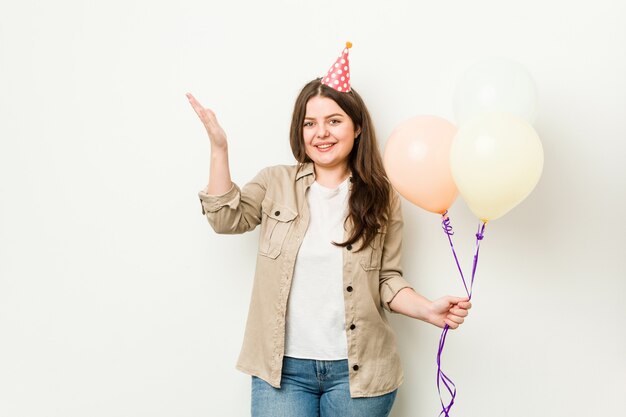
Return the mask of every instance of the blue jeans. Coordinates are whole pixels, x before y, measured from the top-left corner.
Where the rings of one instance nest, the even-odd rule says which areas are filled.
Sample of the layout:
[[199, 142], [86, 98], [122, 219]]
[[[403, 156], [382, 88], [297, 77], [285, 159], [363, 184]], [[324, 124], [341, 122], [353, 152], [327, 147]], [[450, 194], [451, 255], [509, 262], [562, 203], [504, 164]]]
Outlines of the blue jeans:
[[388, 417], [396, 396], [397, 390], [381, 396], [361, 398], [351, 398], [349, 390], [349, 369], [347, 360], [324, 361], [284, 357], [281, 384], [281, 389], [276, 389], [258, 377], [252, 377], [252, 417]]

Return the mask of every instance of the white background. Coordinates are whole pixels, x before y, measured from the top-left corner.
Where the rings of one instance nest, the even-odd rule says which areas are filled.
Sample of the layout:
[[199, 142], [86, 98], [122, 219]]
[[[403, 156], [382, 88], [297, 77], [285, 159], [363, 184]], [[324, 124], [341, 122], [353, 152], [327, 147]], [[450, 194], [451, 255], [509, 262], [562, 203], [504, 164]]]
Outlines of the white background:
[[[452, 98], [456, 79], [472, 60], [495, 55], [518, 60], [532, 73], [538, 87], [540, 111], [535, 126], [543, 142], [546, 163], [541, 181], [527, 200], [505, 216], [489, 224], [483, 241], [471, 314], [465, 325], [448, 336], [443, 368], [459, 387], [453, 416], [595, 416], [620, 414], [626, 406], [626, 230], [625, 223], [626, 152], [626, 7], [621, 0], [572, 1], [278, 1], [1, 1], [0, 14], [0, 415], [4, 417], [41, 416], [244, 416], [249, 414], [249, 377], [234, 369], [242, 339], [252, 281], [258, 231], [242, 236], [217, 236], [203, 218], [196, 192], [206, 185], [209, 156], [207, 135], [185, 97], [187, 90], [216, 112], [229, 136], [232, 178], [242, 185], [264, 166], [293, 162], [287, 141], [294, 96], [307, 81], [326, 72], [348, 39], [355, 44], [351, 52], [353, 84], [367, 102], [376, 123], [382, 147], [394, 126], [415, 114], [436, 114], [452, 120]], [[463, 292], [439, 218], [405, 202], [405, 276], [428, 298]], [[406, 375], [391, 416], [438, 416], [435, 359], [439, 329], [405, 317], [392, 316]], [[470, 268], [476, 221], [460, 198], [451, 209], [457, 248], [466, 271]]]

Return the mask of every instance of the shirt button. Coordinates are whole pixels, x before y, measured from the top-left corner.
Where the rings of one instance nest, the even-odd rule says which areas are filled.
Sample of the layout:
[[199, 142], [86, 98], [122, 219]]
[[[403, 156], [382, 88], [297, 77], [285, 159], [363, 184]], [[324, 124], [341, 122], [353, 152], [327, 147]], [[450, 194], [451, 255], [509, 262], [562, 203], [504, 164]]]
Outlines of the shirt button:
[[354, 371], [358, 371], [359, 367], [358, 365], [355, 365], [352, 367]]
[[352, 247], [351, 243], [350, 245], [349, 243], [346, 247], [347, 250], [350, 251], [351, 251]]
[[351, 324], [350, 326], [350, 330], [354, 330], [356, 328], [355, 324]]
[[276, 211], [274, 214], [277, 216], [281, 215], [280, 214], [280, 211]]
[[351, 286], [347, 286], [346, 290], [349, 292], [352, 292], [353, 291], [353, 287]]

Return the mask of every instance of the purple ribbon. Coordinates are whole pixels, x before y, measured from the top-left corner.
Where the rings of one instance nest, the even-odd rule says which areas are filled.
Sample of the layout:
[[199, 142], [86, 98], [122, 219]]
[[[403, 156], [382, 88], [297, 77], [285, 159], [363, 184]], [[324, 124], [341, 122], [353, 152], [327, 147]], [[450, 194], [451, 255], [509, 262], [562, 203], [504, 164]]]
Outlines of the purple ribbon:
[[[446, 324], [441, 334], [439, 344], [437, 356], [437, 387], [440, 399], [442, 410], [439, 414], [439, 417], [443, 416], [450, 417], [449, 413], [454, 403], [457, 391], [456, 386], [450, 378], [442, 371], [441, 362], [441, 358], [449, 328], [450, 327]], [[479, 223], [478, 230], [476, 234], [476, 248], [473, 263], [471, 279], [469, 289], [468, 287], [456, 253], [454, 247], [452, 240], [453, 230], [446, 210], [442, 215], [442, 227], [448, 238], [454, 258], [462, 280], [467, 296], [471, 301], [472, 292], [479, 254], [480, 242], [484, 237], [484, 230], [487, 222]], [[446, 406], [442, 395], [441, 387], [442, 383], [450, 395], [450, 399]]]

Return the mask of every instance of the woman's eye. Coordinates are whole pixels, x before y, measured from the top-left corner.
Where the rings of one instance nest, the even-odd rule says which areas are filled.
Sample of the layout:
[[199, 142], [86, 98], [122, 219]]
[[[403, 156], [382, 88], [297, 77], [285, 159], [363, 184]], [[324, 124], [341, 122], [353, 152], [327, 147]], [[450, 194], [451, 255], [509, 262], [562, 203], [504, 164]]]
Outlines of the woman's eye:
[[338, 124], [342, 121], [335, 119], [331, 119], [330, 122], [332, 124]]
[[304, 127], [309, 127], [313, 125], [313, 123], [311, 122], [305, 122], [304, 125]]

